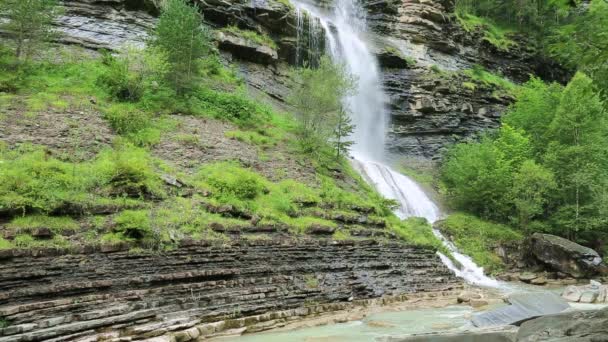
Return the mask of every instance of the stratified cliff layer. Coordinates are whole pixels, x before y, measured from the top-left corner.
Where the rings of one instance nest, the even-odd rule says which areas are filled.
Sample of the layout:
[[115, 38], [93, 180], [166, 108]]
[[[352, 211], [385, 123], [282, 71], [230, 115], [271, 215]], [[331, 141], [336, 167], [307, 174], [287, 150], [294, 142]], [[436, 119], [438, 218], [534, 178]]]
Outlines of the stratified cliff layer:
[[334, 242], [323, 240], [304, 240], [262, 241], [210, 245], [193, 241], [183, 242], [177, 250], [154, 254], [133, 251], [115, 246], [86, 248], [66, 254], [54, 250], [0, 251], [0, 315], [7, 327], [0, 329], [0, 341], [63, 341], [84, 340], [89, 341], [151, 338], [161, 336], [163, 340], [187, 340], [220, 334], [226, 330], [237, 329], [239, 333], [269, 329], [297, 319], [329, 311], [344, 309], [366, 300], [383, 297], [402, 299], [430, 292], [432, 296], [461, 287], [460, 283], [431, 251], [398, 243], [379, 244], [373, 241], [349, 242]]
[[[488, 86], [461, 73], [478, 64], [515, 82], [525, 81], [531, 75], [538, 75], [546, 79], [560, 80], [564, 74], [560, 69], [537, 55], [532, 44], [519, 37], [512, 37], [514, 44], [507, 49], [501, 50], [486, 40], [480, 31], [467, 32], [459, 26], [453, 12], [453, 0], [412, 1], [408, 0], [366, 0], [367, 20], [370, 31], [370, 42], [377, 54], [383, 71], [391, 118], [391, 125], [388, 134], [387, 149], [398, 156], [417, 156], [430, 159], [439, 159], [445, 148], [456, 141], [473, 136], [480, 132], [498, 127], [500, 117], [512, 99], [508, 93], [494, 86]], [[247, 39], [229, 31], [224, 31], [216, 35], [217, 44], [225, 60], [237, 64], [242, 75], [251, 86], [281, 103], [289, 91], [286, 76], [290, 65], [298, 64], [319, 54], [323, 48], [324, 30], [304, 13], [299, 13], [288, 2], [275, 0], [249, 1], [234, 0], [230, 1], [202, 0], [197, 2], [207, 23], [218, 29], [233, 26], [269, 37], [275, 44], [268, 46]], [[136, 1], [118, 0], [104, 1], [82, 0], [67, 0], [65, 16], [57, 24], [65, 34], [61, 41], [96, 49], [103, 48], [118, 49], [125, 43], [144, 44], [147, 32], [154, 24], [157, 11], [154, 1]]]

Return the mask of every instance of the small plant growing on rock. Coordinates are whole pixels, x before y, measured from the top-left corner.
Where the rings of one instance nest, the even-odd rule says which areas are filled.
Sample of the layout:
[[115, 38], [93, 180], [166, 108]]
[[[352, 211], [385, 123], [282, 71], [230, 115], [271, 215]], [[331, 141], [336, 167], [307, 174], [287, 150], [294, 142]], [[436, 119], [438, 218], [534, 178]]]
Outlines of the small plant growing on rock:
[[120, 213], [114, 220], [116, 226], [114, 229], [115, 232], [121, 234], [127, 238], [139, 240], [152, 236], [152, 226], [148, 211], [139, 210], [141, 211], [128, 210]]

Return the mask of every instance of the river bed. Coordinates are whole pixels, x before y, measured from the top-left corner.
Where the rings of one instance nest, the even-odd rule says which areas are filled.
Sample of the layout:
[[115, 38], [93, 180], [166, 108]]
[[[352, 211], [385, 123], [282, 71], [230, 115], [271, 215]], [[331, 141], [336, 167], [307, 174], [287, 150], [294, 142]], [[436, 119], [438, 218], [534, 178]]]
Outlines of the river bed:
[[[363, 342], [382, 341], [384, 337], [447, 331], [459, 331], [473, 328], [470, 322], [473, 313], [481, 312], [467, 305], [449, 305], [442, 307], [434, 308], [412, 309], [402, 311], [382, 312], [371, 313], [363, 319], [351, 322], [331, 324], [321, 326], [297, 328], [290, 330], [274, 331], [238, 336], [219, 338], [215, 340], [229, 342], [281, 342], [285, 341], [296, 342]], [[547, 292], [562, 293], [563, 287], [548, 288], [516, 283], [508, 284], [502, 283], [503, 288], [489, 290], [488, 296], [493, 297], [519, 292]], [[602, 308], [608, 305], [585, 304], [571, 303], [571, 310], [586, 310]], [[484, 310], [491, 310], [498, 306], [507, 304], [496, 304], [484, 308]]]

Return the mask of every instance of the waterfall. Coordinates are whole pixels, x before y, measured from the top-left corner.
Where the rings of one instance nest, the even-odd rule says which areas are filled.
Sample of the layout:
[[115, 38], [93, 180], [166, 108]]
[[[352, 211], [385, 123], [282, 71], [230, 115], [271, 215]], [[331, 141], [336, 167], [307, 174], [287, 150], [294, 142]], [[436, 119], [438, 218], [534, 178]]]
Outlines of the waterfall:
[[[432, 224], [441, 217], [441, 211], [415, 182], [383, 163], [388, 114], [386, 108], [387, 99], [382, 86], [381, 75], [376, 58], [369, 49], [369, 43], [365, 41], [366, 35], [365, 13], [355, 0], [335, 0], [333, 7], [329, 9], [320, 8], [303, 0], [291, 0], [298, 12], [298, 25], [300, 25], [302, 12], [306, 12], [313, 17], [318, 19], [326, 34], [326, 48], [334, 60], [344, 63], [349, 72], [358, 79], [355, 93], [344, 100], [344, 104], [349, 110], [356, 128], [352, 138], [355, 143], [351, 155], [354, 165], [361, 175], [385, 197], [396, 200], [400, 205], [394, 213], [402, 219], [415, 216], [425, 218]], [[441, 260], [458, 276], [473, 284], [488, 286], [497, 286], [497, 282], [483, 274], [483, 269], [478, 266], [467, 256], [461, 254], [452, 243], [442, 236], [439, 231], [433, 231], [450, 251], [453, 257], [463, 267], [459, 268], [447, 257], [440, 253]]]

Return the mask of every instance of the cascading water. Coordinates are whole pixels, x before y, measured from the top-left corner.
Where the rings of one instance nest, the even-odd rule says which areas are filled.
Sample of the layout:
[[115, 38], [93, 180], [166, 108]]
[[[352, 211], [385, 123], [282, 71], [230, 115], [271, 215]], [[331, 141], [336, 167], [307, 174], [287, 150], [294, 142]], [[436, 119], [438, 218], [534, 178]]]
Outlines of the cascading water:
[[[351, 153], [356, 167], [366, 180], [374, 186], [385, 197], [396, 200], [401, 206], [394, 212], [402, 219], [414, 216], [426, 218], [432, 224], [441, 217], [440, 210], [414, 181], [383, 164], [387, 115], [385, 107], [386, 100], [382, 85], [380, 72], [375, 56], [371, 53], [365, 40], [366, 30], [364, 13], [355, 0], [336, 0], [332, 10], [324, 10], [302, 0], [292, 0], [298, 11], [298, 25], [302, 24], [302, 11], [316, 18], [326, 33], [327, 48], [333, 59], [345, 64], [349, 72], [358, 79], [356, 92], [344, 100], [344, 105], [349, 109], [356, 127], [353, 137], [355, 144]], [[453, 244], [443, 237], [439, 231], [434, 232], [451, 252], [454, 258], [462, 267], [458, 268], [450, 259], [440, 253], [440, 255], [445, 264], [459, 276], [471, 283], [486, 286], [497, 286], [498, 282], [485, 276], [482, 268], [478, 267], [470, 258], [459, 253]]]

